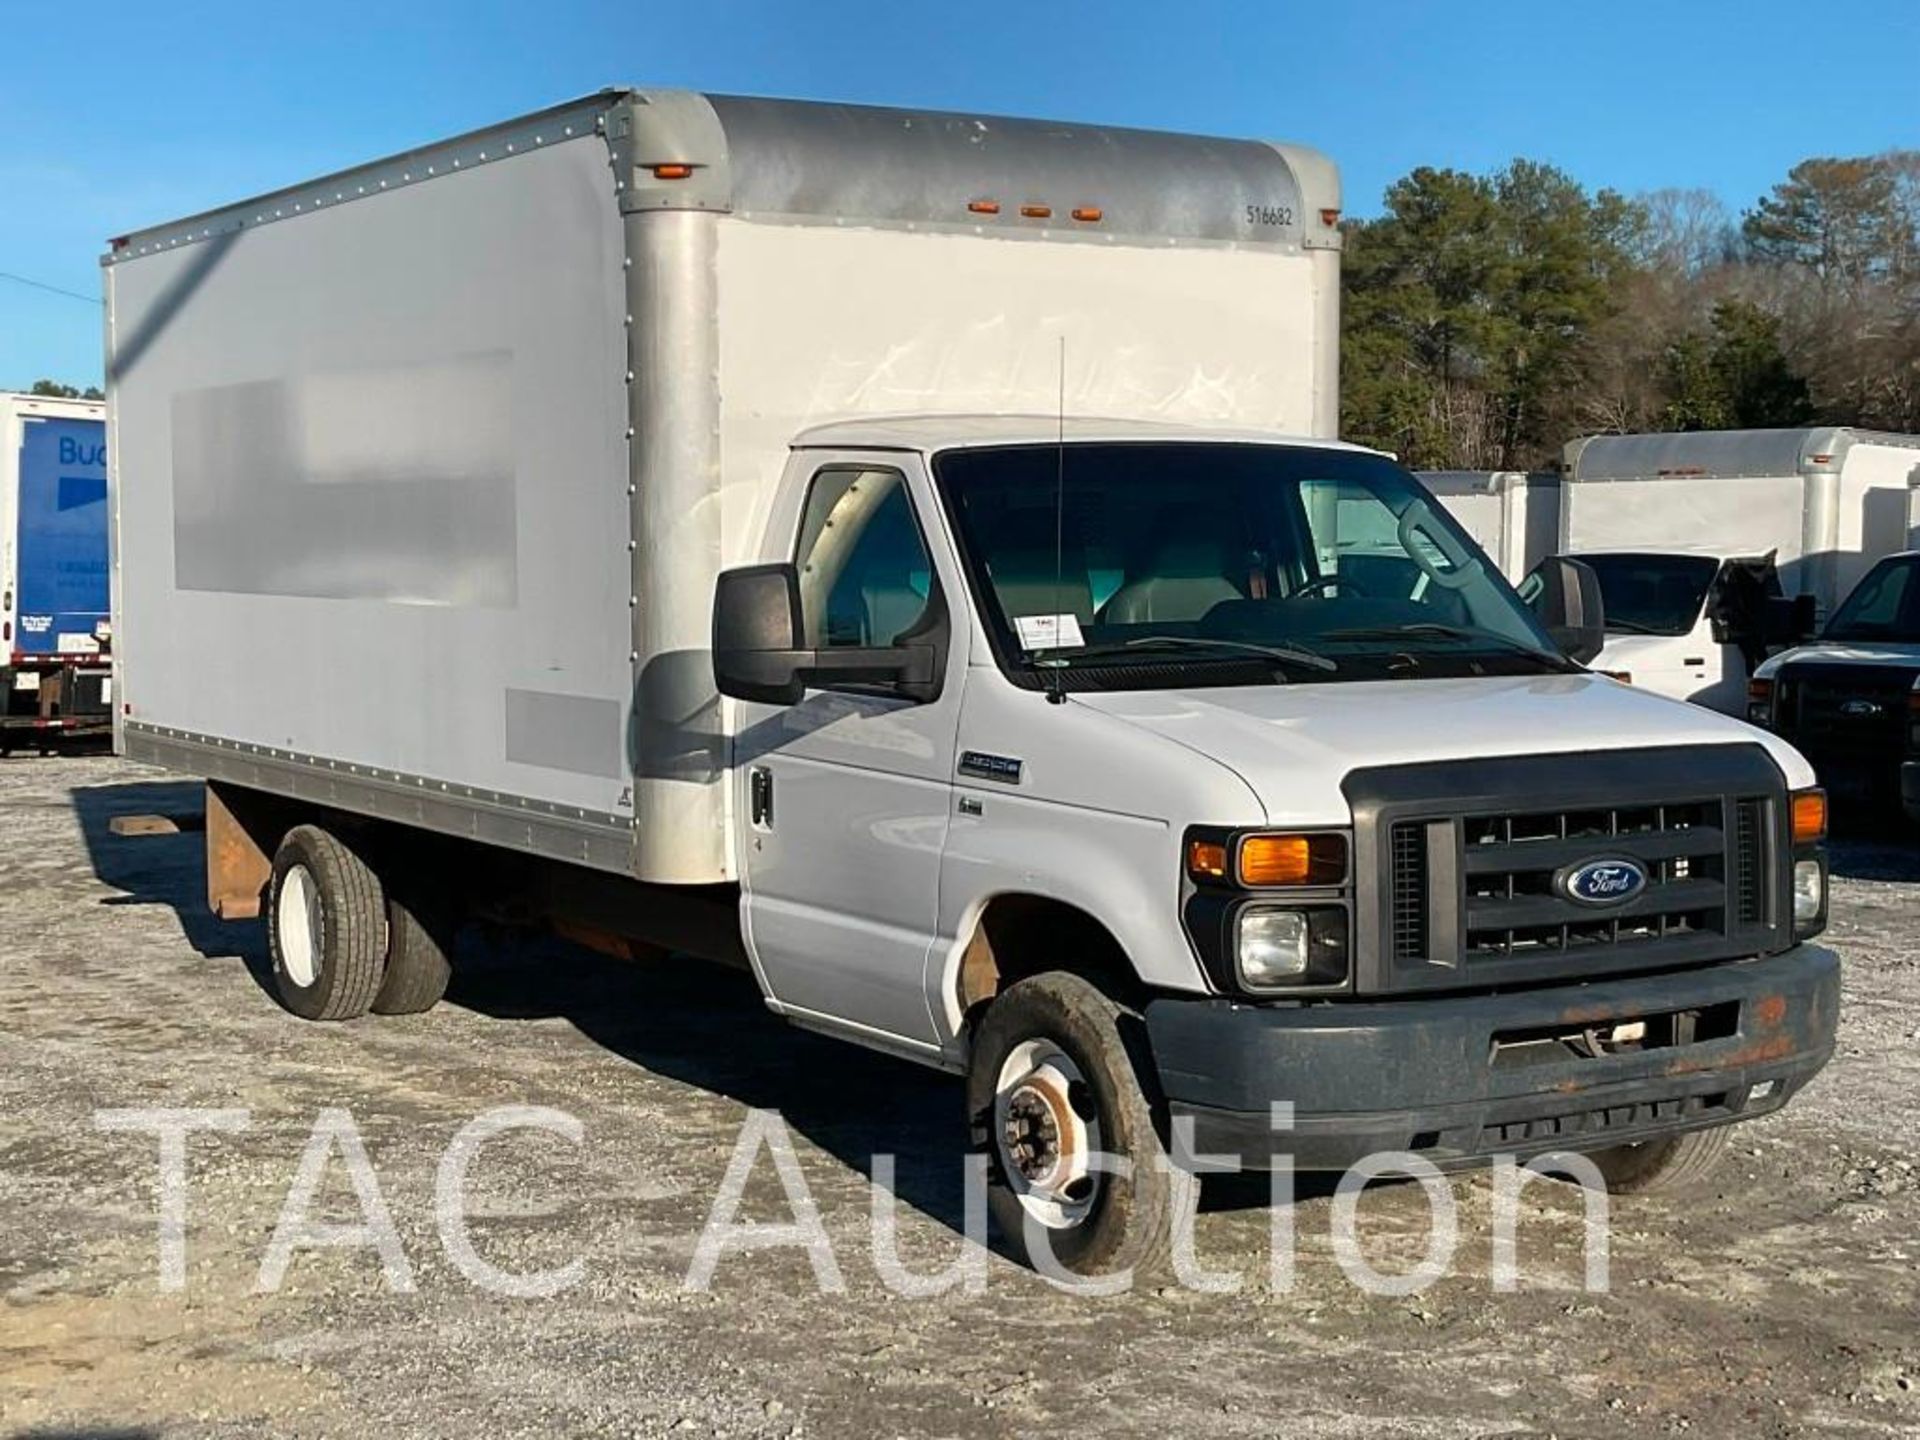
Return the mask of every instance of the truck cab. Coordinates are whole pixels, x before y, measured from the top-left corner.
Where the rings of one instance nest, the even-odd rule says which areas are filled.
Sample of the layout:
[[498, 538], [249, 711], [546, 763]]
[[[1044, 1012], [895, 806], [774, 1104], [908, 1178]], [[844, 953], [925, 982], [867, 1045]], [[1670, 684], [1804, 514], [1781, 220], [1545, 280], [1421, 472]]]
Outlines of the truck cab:
[[1749, 694], [1749, 719], [1785, 737], [1807, 754], [1836, 798], [1867, 814], [1891, 814], [1896, 802], [1911, 822], [1920, 823], [1920, 550], [1887, 557], [1874, 566], [1847, 597], [1817, 640], [1777, 655], [1757, 669]]
[[1771, 652], [1812, 632], [1811, 602], [1799, 603], [1785, 595], [1773, 555], [1735, 556], [1673, 551], [1580, 552], [1576, 557], [1596, 572], [1604, 599], [1607, 641], [1594, 666], [1640, 687], [1732, 715], [1743, 714], [1749, 675]]
[[[1236, 1167], [1341, 1168], [1376, 1150], [1410, 1151], [1446, 1169], [1502, 1151], [1587, 1150], [1629, 1189], [1661, 1170], [1692, 1171], [1725, 1124], [1778, 1107], [1819, 1068], [1832, 1048], [1836, 969], [1812, 939], [1825, 924], [1822, 806], [1809, 765], [1775, 736], [1596, 676], [1562, 650], [1599, 644], [1568, 617], [1598, 600], [1577, 564], [1530, 609], [1437, 501], [1385, 455], [1331, 442], [1112, 422], [949, 417], [834, 424], [797, 439], [757, 563], [720, 575], [712, 646], [717, 685], [738, 709], [735, 792], [744, 931], [768, 1004], [793, 1020], [966, 1073], [974, 1141], [994, 1159], [1000, 1222], [1084, 1270], [1138, 1257], [1166, 1200], [1146, 1175], [1162, 1153], [1153, 1114], [1182, 1121], [1186, 1145]], [[1126, 1156], [1127, 1178], [1101, 1173], [1094, 1155]]]

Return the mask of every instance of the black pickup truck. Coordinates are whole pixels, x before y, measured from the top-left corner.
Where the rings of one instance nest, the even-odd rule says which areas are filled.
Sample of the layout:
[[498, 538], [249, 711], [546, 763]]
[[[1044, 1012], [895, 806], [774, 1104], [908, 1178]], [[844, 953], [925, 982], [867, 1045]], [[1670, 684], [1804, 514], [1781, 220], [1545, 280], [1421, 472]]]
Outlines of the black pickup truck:
[[1863, 815], [1889, 815], [1902, 808], [1909, 820], [1920, 824], [1920, 551], [1887, 556], [1862, 578], [1816, 641], [1776, 655], [1757, 670], [1749, 690], [1749, 719], [1784, 736], [1808, 757], [1836, 802]]

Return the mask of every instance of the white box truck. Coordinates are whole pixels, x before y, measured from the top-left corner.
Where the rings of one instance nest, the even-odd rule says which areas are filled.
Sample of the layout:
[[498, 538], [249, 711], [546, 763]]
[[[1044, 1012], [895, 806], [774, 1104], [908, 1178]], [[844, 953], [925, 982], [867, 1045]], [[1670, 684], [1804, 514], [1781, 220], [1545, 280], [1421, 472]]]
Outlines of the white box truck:
[[107, 475], [103, 402], [0, 392], [0, 754], [19, 744], [49, 745], [54, 739], [108, 733], [111, 682], [109, 608]]
[[1879, 558], [1906, 548], [1911, 481], [1920, 473], [1920, 437], [1829, 427], [1806, 429], [1597, 436], [1576, 440], [1566, 447], [1561, 512], [1561, 548], [1599, 573], [1610, 638], [1596, 665], [1631, 677], [1633, 684], [1735, 714], [1745, 714], [1748, 678], [1769, 653], [1808, 636]]
[[1560, 540], [1560, 476], [1554, 472], [1502, 472], [1453, 470], [1417, 472], [1421, 481], [1500, 568], [1503, 574], [1516, 585], [1558, 548]]
[[105, 258], [124, 752], [208, 779], [208, 899], [226, 917], [263, 914], [279, 997], [312, 1019], [424, 1009], [447, 984], [447, 927], [462, 913], [542, 920], [615, 951], [647, 945], [749, 963], [770, 1008], [800, 1024], [962, 1074], [973, 1145], [990, 1159], [992, 1209], [1015, 1251], [1097, 1274], [1163, 1254], [1178, 1185], [1167, 1147], [1335, 1170], [1376, 1149], [1411, 1149], [1443, 1168], [1572, 1146], [1629, 1190], [1697, 1174], [1736, 1122], [1784, 1104], [1832, 1052], [1838, 963], [1826, 948], [1822, 802], [1807, 764], [1784, 741], [1591, 675], [1573, 658], [1600, 645], [1591, 574], [1551, 566], [1536, 616], [1413, 478], [1380, 454], [1334, 442], [1340, 198], [1330, 163], [1295, 147], [1063, 124], [654, 91], [616, 91], [114, 242]]

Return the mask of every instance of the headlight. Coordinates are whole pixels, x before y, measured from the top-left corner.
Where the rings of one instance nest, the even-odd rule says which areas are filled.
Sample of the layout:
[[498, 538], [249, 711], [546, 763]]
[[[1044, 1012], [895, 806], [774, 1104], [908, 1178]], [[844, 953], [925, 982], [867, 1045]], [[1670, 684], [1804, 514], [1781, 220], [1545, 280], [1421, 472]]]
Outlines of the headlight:
[[1247, 989], [1256, 990], [1338, 984], [1346, 979], [1348, 959], [1348, 930], [1345, 909], [1330, 907], [1297, 910], [1253, 904], [1240, 910], [1235, 920], [1235, 958], [1240, 980]]
[[1770, 728], [1772, 723], [1774, 683], [1771, 679], [1755, 678], [1750, 680], [1748, 685], [1747, 718], [1754, 725]]
[[1793, 915], [1796, 933], [1805, 935], [1822, 920], [1826, 908], [1826, 882], [1825, 867], [1818, 858], [1796, 860], [1793, 871]]

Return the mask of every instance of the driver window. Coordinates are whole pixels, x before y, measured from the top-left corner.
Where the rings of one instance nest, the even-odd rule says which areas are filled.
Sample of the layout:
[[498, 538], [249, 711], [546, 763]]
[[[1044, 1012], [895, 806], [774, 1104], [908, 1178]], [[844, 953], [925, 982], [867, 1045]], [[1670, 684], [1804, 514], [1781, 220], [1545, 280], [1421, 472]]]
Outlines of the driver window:
[[904, 476], [897, 470], [839, 467], [821, 470], [812, 481], [803, 516], [796, 558], [806, 644], [817, 649], [887, 647], [918, 623], [929, 605], [933, 569], [913, 512]]

